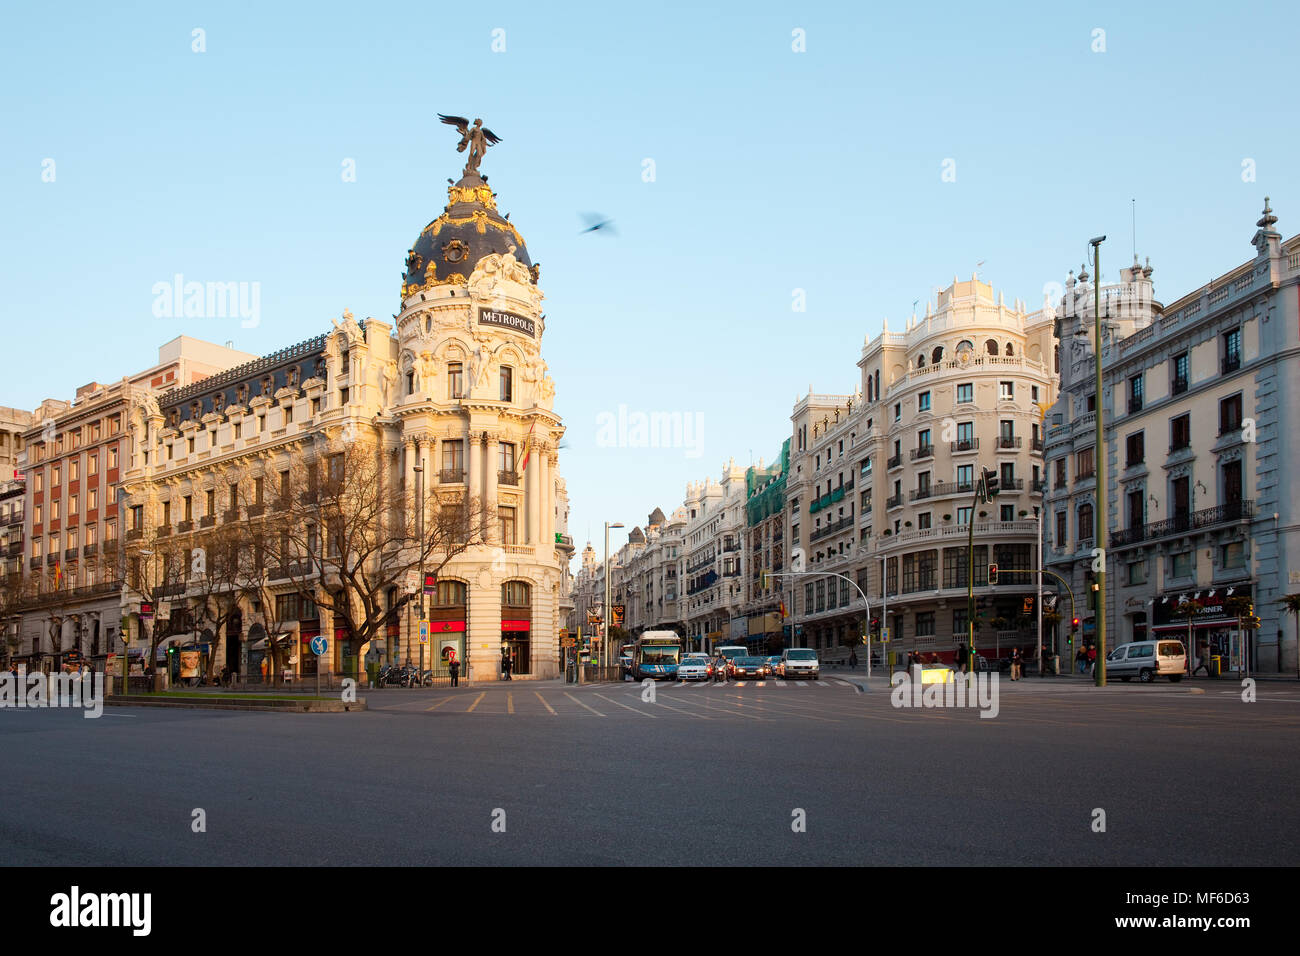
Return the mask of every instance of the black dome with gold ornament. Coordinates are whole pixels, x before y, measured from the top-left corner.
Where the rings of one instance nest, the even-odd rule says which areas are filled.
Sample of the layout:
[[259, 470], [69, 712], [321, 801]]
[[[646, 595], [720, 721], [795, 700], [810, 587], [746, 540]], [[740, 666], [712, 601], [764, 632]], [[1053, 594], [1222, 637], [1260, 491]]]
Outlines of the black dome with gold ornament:
[[449, 202], [442, 214], [423, 229], [408, 253], [402, 289], [403, 298], [439, 285], [466, 283], [480, 259], [490, 254], [512, 253], [517, 260], [529, 268], [535, 284], [539, 276], [539, 268], [531, 262], [524, 242], [514, 225], [497, 212], [495, 196], [485, 181], [472, 171], [454, 185], [448, 187]]

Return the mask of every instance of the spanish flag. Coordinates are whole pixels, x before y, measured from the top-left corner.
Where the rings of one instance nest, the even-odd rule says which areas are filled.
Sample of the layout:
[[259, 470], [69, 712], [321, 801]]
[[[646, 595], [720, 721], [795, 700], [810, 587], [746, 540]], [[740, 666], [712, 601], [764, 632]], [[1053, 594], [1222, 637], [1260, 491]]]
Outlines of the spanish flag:
[[788, 617], [787, 610], [785, 604], [782, 599], [779, 604], [780, 614], [782, 621]]
[[520, 472], [524, 471], [527, 467], [529, 461], [531, 450], [531, 441], [534, 429], [537, 421], [534, 420], [531, 426], [525, 441], [525, 452], [520, 464]]
[[60, 588], [62, 586], [63, 578], [63, 571], [60, 563], [56, 563], [55, 568], [55, 574], [54, 585], [56, 589]]

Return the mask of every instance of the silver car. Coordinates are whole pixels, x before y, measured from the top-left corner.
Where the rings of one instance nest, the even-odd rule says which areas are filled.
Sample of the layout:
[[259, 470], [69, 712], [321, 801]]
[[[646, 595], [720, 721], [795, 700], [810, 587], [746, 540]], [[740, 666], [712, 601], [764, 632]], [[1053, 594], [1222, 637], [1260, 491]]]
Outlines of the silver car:
[[709, 658], [705, 655], [689, 654], [682, 658], [678, 666], [677, 674], [679, 681], [708, 680], [710, 675]]

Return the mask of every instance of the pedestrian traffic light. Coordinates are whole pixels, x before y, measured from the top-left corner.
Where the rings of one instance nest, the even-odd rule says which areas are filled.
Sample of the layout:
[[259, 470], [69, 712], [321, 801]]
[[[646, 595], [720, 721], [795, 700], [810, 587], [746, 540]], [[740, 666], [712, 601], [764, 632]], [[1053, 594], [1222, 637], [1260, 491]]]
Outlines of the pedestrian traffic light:
[[989, 585], [996, 585], [998, 582], [998, 568], [997, 564], [990, 564], [988, 567], [988, 581]]
[[876, 617], [871, 620], [871, 632], [874, 634], [880, 634], [881, 623], [880, 618]]
[[991, 498], [997, 496], [1000, 490], [999, 485], [999, 477], [996, 471], [992, 469], [984, 468], [982, 471], [986, 497]]

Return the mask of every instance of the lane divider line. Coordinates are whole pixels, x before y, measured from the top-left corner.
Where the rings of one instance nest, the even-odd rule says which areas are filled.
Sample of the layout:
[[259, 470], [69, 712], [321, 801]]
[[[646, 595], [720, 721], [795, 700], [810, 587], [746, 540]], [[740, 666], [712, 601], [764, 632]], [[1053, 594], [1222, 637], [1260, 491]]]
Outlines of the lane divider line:
[[557, 715], [556, 711], [546, 701], [538, 691], [533, 691], [537, 697], [552, 715]]
[[598, 711], [579, 700], [570, 693], [566, 691], [565, 696], [569, 697], [571, 700], [587, 710], [600, 717], [605, 717], [606, 715]]
[[486, 695], [486, 691], [482, 691], [468, 708], [467, 713], [472, 713], [478, 705], [484, 698]]

